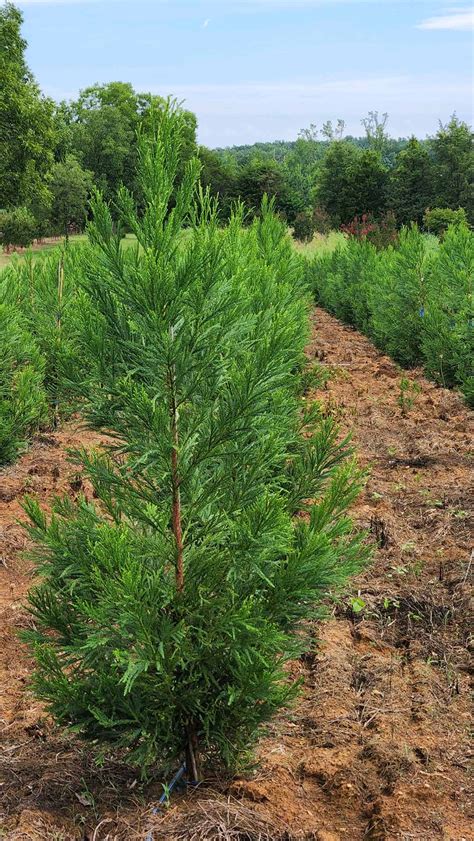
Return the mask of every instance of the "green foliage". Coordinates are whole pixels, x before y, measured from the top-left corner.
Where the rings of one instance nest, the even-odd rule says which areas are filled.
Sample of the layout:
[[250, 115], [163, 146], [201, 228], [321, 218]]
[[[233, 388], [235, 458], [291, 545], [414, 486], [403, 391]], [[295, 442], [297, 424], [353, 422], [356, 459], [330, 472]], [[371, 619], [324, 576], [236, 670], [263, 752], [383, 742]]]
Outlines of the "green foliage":
[[233, 204], [237, 198], [237, 169], [232, 160], [220, 156], [214, 151], [202, 146], [199, 149], [199, 158], [201, 165], [200, 181], [204, 190], [209, 189], [211, 195], [218, 198], [219, 218], [224, 221], [229, 219]]
[[47, 417], [47, 405], [43, 386], [44, 362], [33, 338], [27, 329], [20, 315], [13, 307], [0, 303], [0, 465], [13, 461], [22, 447], [26, 438], [34, 432]]
[[239, 172], [237, 182], [237, 195], [252, 215], [258, 214], [265, 195], [274, 199], [276, 208], [284, 215], [288, 222], [292, 223], [296, 212], [301, 208], [295, 207], [295, 198], [286, 182], [281, 168], [276, 161], [254, 159]]
[[431, 142], [431, 147], [434, 158], [436, 182], [435, 202], [438, 207], [447, 207], [455, 210], [461, 207], [465, 208], [469, 221], [474, 223], [474, 153], [473, 134], [471, 128], [454, 114], [446, 125], [440, 124], [439, 130]]
[[433, 160], [426, 146], [412, 136], [405, 149], [401, 151], [397, 157], [395, 166], [391, 173], [390, 204], [400, 225], [407, 225], [414, 221], [421, 227], [425, 212], [432, 204], [434, 199], [435, 177]]
[[383, 113], [380, 119], [378, 111], [370, 111], [367, 116], [361, 122], [365, 130], [368, 148], [374, 150], [382, 159], [388, 146], [389, 138], [386, 128], [388, 121], [388, 113]]
[[316, 178], [318, 162], [322, 159], [325, 151], [325, 144], [320, 143], [310, 134], [300, 133], [299, 137], [294, 144], [293, 148], [285, 158], [282, 165], [282, 169], [287, 184], [291, 185], [292, 190], [298, 198], [298, 209], [302, 210], [312, 205], [314, 187]]
[[423, 313], [426, 307], [429, 287], [428, 283], [431, 257], [427, 250], [424, 238], [416, 226], [401, 231], [398, 248], [381, 252], [378, 283], [371, 285], [368, 295], [368, 306], [371, 313], [372, 332], [376, 343], [403, 365], [407, 367], [421, 363], [421, 338]]
[[[93, 247], [86, 262], [85, 284], [95, 329], [86, 315], [81, 339], [87, 361], [80, 386], [95, 424], [97, 398], [102, 394], [103, 426], [115, 442], [99, 452], [77, 454], [93, 486], [96, 502], [59, 500], [49, 521], [33, 501], [26, 502], [41, 577], [29, 600], [36, 628], [27, 634], [38, 660], [34, 686], [60, 723], [72, 726], [86, 738], [124, 747], [131, 762], [172, 764], [186, 752], [189, 775], [197, 755], [232, 766], [251, 745], [264, 722], [296, 692], [282, 667], [305, 646], [305, 619], [317, 613], [324, 594], [360, 566], [365, 553], [345, 513], [362, 481], [332, 420], [321, 420], [316, 409], [301, 416], [294, 373], [302, 368], [309, 302], [285, 227], [266, 201], [251, 227], [242, 227], [243, 210], [238, 208], [226, 230], [218, 227], [216, 206], [202, 192], [196, 204], [199, 164], [195, 158], [187, 163], [172, 211], [170, 205], [179, 166], [183, 119], [172, 109], [163, 116], [156, 141], [140, 137], [138, 183], [144, 197], [145, 215], [138, 217], [131, 194], [122, 188], [118, 201], [121, 223], [135, 232], [140, 247], [125, 251], [103, 198], [95, 197], [90, 232]], [[305, 520], [293, 515], [308, 510]]]
[[432, 244], [416, 227], [402, 229], [398, 245], [377, 252], [369, 242], [351, 238], [344, 247], [316, 256], [308, 267], [308, 278], [320, 303], [340, 318], [367, 333], [379, 347], [405, 366], [423, 364], [428, 375], [441, 384], [460, 388], [469, 402], [473, 401], [473, 387], [474, 329], [472, 309], [472, 290], [474, 259], [474, 235], [464, 223], [449, 227], [442, 245], [434, 250]]
[[362, 151], [347, 141], [338, 141], [331, 144], [319, 168], [315, 192], [316, 203], [325, 209], [330, 216], [334, 225], [348, 224], [355, 216], [366, 214], [380, 215], [385, 210], [388, 173], [378, 152], [371, 149]]
[[92, 185], [92, 176], [90, 172], [84, 170], [74, 156], [68, 154], [63, 162], [58, 162], [53, 166], [50, 177], [50, 187], [52, 195], [52, 222], [55, 229], [65, 233], [67, 238], [70, 226], [73, 225], [81, 231], [85, 226], [87, 204]]
[[53, 161], [54, 137], [53, 102], [43, 97], [25, 61], [24, 55], [26, 43], [21, 36], [22, 14], [12, 3], [6, 2], [0, 9], [0, 201], [3, 208], [28, 204], [32, 190], [31, 179], [43, 181]]
[[463, 392], [470, 405], [474, 405], [474, 326], [473, 303], [474, 253], [474, 235], [467, 226], [460, 224], [449, 228], [433, 263], [430, 278], [430, 306], [427, 307], [423, 324], [422, 348], [424, 364], [429, 375], [442, 385], [459, 387]]
[[84, 264], [89, 258], [90, 248], [75, 246], [64, 250], [59, 248], [33, 262], [31, 255], [10, 265], [0, 274], [0, 301], [16, 309], [21, 315], [42, 355], [44, 370], [44, 386], [46, 390], [51, 419], [56, 422], [60, 416], [68, 415], [75, 404], [75, 385], [85, 362], [81, 355], [81, 345], [80, 338], [83, 321], [90, 309], [90, 302], [81, 290], [80, 283]]
[[424, 228], [431, 233], [439, 237], [443, 237], [450, 225], [462, 225], [467, 223], [466, 211], [462, 207], [455, 210], [448, 208], [438, 208], [440, 207], [426, 210], [423, 219]]
[[293, 234], [295, 238], [301, 242], [307, 242], [311, 241], [314, 235], [315, 231], [313, 216], [312, 212], [307, 210], [308, 211], [303, 211], [297, 214], [293, 222]]
[[402, 411], [403, 415], [407, 414], [413, 407], [421, 391], [421, 387], [416, 381], [412, 381], [406, 377], [402, 377], [399, 384], [399, 395], [397, 401]]
[[4, 249], [8, 250], [11, 246], [22, 247], [27, 247], [31, 245], [35, 237], [37, 227], [35, 218], [26, 207], [21, 207], [6, 211], [0, 212], [0, 227], [1, 239]]
[[[137, 93], [130, 83], [113, 82], [103, 85], [96, 85], [81, 91], [79, 97], [70, 105], [71, 152], [77, 156], [85, 169], [93, 173], [96, 186], [100, 188], [107, 198], [113, 199], [121, 184], [127, 186], [140, 201], [135, 178], [137, 159], [136, 134], [138, 130], [145, 132], [149, 131], [153, 121], [166, 108], [166, 99], [147, 93]], [[191, 112], [183, 110], [183, 142], [181, 146], [181, 157], [178, 175], [182, 176], [184, 163], [194, 154], [196, 147], [196, 117]]]

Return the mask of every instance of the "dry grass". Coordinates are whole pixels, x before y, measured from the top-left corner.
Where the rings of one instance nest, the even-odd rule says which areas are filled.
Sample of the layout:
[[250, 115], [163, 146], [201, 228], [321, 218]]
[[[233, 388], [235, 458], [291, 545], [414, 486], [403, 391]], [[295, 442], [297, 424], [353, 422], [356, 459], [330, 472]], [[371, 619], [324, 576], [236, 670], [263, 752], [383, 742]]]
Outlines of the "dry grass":
[[276, 826], [269, 818], [259, 815], [255, 808], [249, 808], [233, 797], [223, 798], [218, 795], [190, 803], [187, 809], [174, 809], [152, 828], [150, 836], [155, 841], [310, 841], [318, 836], [312, 834], [291, 834], [285, 826]]

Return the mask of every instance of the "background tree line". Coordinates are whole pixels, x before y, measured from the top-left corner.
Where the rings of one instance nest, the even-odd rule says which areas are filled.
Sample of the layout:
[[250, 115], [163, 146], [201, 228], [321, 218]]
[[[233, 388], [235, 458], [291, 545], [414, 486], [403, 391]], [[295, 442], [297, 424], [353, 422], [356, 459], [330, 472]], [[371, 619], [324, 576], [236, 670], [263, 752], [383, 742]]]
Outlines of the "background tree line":
[[243, 155], [245, 146], [226, 150], [201, 150], [204, 182], [224, 198], [224, 208], [237, 197], [251, 207], [258, 207], [262, 191], [275, 196], [276, 206], [292, 226], [296, 221], [304, 232], [306, 222], [308, 232], [349, 225], [356, 217], [366, 215], [379, 219], [390, 212], [395, 215], [398, 226], [415, 222], [422, 226], [427, 208], [437, 208], [455, 211], [462, 207], [471, 225], [474, 221], [474, 193], [473, 184], [474, 164], [473, 135], [470, 127], [453, 115], [446, 125], [441, 124], [435, 136], [426, 140], [390, 138], [386, 129], [388, 116], [372, 112], [362, 121], [366, 137], [358, 138], [344, 135], [344, 123], [339, 119], [336, 128], [328, 121], [319, 133], [314, 125], [302, 132], [295, 143], [258, 144], [248, 148], [249, 156]]
[[[356, 216], [380, 219], [391, 213], [398, 226], [414, 221], [422, 225], [426, 208], [441, 208], [444, 214], [432, 224], [442, 226], [450, 211], [464, 210], [471, 224], [474, 220], [473, 168], [474, 158], [471, 127], [454, 116], [429, 140], [391, 138], [387, 131], [387, 116], [372, 112], [362, 121], [365, 136], [356, 138], [346, 134], [343, 120], [325, 122], [319, 130], [314, 124], [301, 132], [296, 140], [212, 150], [196, 144], [196, 115], [183, 109], [185, 136], [181, 153], [180, 171], [196, 151], [201, 163], [201, 184], [220, 198], [220, 219], [226, 222], [236, 201], [243, 201], [251, 219], [265, 194], [274, 198], [276, 208], [300, 239], [310, 239], [315, 231], [350, 225]], [[22, 13], [8, 2], [0, 10], [0, 223], [4, 244], [27, 245], [35, 238], [82, 230], [86, 221], [88, 202], [94, 187], [99, 188], [107, 200], [112, 199], [122, 183], [133, 193], [139, 207], [143, 200], [135, 176], [137, 168], [137, 132], [149, 132], [154, 112], [162, 110], [166, 100], [150, 93], [136, 92], [130, 83], [116, 82], [85, 88], [74, 101], [57, 103], [42, 94], [25, 61], [26, 43], [21, 35]]]

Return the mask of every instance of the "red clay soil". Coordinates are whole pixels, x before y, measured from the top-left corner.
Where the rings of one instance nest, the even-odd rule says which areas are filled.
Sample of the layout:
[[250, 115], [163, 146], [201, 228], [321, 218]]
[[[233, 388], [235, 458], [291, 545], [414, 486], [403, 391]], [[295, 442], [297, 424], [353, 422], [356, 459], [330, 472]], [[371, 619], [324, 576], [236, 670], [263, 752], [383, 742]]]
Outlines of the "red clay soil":
[[[53, 726], [27, 688], [32, 664], [16, 633], [29, 622], [23, 603], [31, 580], [29, 563], [21, 557], [27, 541], [17, 519], [22, 517], [21, 498], [26, 491], [38, 494], [46, 507], [55, 493], [89, 491], [66, 459], [66, 447], [101, 443], [98, 437], [71, 424], [55, 434], [39, 437], [18, 464], [0, 473], [1, 690], [0, 837], [15, 841], [87, 839], [97, 841], [144, 838], [151, 826], [154, 839], [232, 839], [239, 841], [314, 839], [318, 841], [469, 841], [474, 838], [469, 819], [468, 736], [469, 706], [469, 579], [472, 557], [472, 415], [457, 394], [430, 384], [418, 371], [403, 373], [365, 338], [318, 309], [308, 359], [318, 359], [331, 375], [325, 386], [306, 397], [319, 400], [339, 418], [343, 430], [352, 431], [359, 462], [371, 470], [367, 485], [354, 510], [355, 521], [369, 531], [375, 548], [374, 562], [335, 605], [331, 617], [313, 629], [319, 646], [292, 669], [304, 677], [304, 689], [296, 705], [277, 719], [259, 748], [259, 764], [253, 776], [228, 783], [214, 781], [185, 796], [178, 794], [164, 817], [151, 817], [150, 805], [162, 791], [158, 782], [143, 790], [132, 771], [112, 757], [100, 768], [94, 765], [90, 750]], [[400, 378], [406, 375], [422, 387], [412, 407], [400, 408]]]

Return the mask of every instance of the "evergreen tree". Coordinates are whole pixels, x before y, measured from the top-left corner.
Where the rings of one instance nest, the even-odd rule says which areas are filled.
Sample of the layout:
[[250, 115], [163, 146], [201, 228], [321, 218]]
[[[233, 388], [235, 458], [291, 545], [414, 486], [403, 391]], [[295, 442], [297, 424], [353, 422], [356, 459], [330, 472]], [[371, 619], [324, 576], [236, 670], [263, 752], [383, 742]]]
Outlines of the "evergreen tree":
[[[146, 132], [166, 105], [166, 100], [150, 93], [137, 93], [130, 83], [112, 82], [104, 85], [95, 85], [81, 91], [77, 100], [70, 104], [71, 149], [85, 169], [93, 173], [96, 184], [109, 199], [113, 199], [119, 187], [123, 182], [139, 199], [135, 177], [137, 158], [136, 133], [139, 128]], [[179, 180], [183, 172], [184, 163], [196, 152], [196, 116], [192, 113], [183, 109], [183, 139], [180, 164], [178, 171]]]
[[335, 141], [330, 144], [318, 170], [315, 188], [315, 202], [330, 214], [334, 225], [348, 224], [358, 215], [371, 214], [377, 217], [385, 211], [388, 173], [378, 152], [371, 149], [361, 150], [352, 143], [345, 141]]
[[73, 248], [59, 248], [34, 260], [31, 254], [24, 259], [10, 264], [0, 275], [0, 299], [20, 313], [40, 352], [43, 360], [43, 382], [49, 405], [49, 419], [56, 423], [61, 416], [68, 415], [74, 406], [75, 385], [85, 364], [89, 364], [81, 355], [80, 333], [86, 314], [90, 312], [90, 301], [81, 289], [80, 280], [84, 270], [84, 266], [91, 257], [89, 248], [84, 244]]
[[208, 148], [201, 146], [198, 152], [201, 165], [200, 181], [204, 191], [208, 190], [212, 196], [218, 198], [219, 217], [223, 220], [229, 220], [233, 204], [237, 198], [237, 168], [234, 162], [224, 158]]
[[421, 227], [425, 211], [433, 204], [435, 183], [433, 161], [426, 146], [413, 136], [406, 147], [398, 154], [395, 166], [391, 174], [390, 189], [390, 206], [393, 210], [400, 225], [405, 225], [415, 221]]
[[358, 160], [355, 175], [355, 191], [357, 199], [355, 216], [365, 214], [372, 215], [377, 218], [383, 214], [386, 208], [388, 180], [388, 171], [382, 160], [381, 154], [377, 150], [370, 149], [362, 151]]
[[474, 266], [474, 235], [465, 224], [450, 226], [434, 261], [429, 281], [429, 297], [423, 324], [422, 347], [427, 373], [440, 384], [446, 386], [457, 386], [463, 391], [469, 404], [474, 406], [474, 321], [473, 298]]
[[[164, 115], [156, 143], [140, 137], [138, 177], [145, 201], [145, 214], [139, 219], [130, 193], [123, 188], [118, 200], [122, 222], [135, 232], [139, 246], [124, 252], [106, 204], [97, 196], [90, 231], [94, 249], [85, 284], [96, 315], [94, 330], [84, 329], [83, 342], [90, 359], [82, 389], [92, 404], [102, 392], [104, 427], [114, 441], [99, 452], [78, 455], [94, 487], [96, 502], [60, 500], [49, 522], [34, 501], [27, 502], [41, 580], [29, 598], [36, 628], [28, 634], [37, 658], [36, 690], [60, 722], [72, 725], [86, 737], [128, 748], [128, 758], [143, 765], [172, 763], [185, 754], [189, 776], [199, 776], [199, 754], [231, 765], [250, 746], [263, 722], [296, 691], [282, 667], [305, 646], [304, 620], [317, 613], [322, 596], [360, 566], [363, 550], [344, 512], [361, 484], [331, 421], [322, 421], [315, 411], [300, 416], [294, 373], [302, 364], [308, 306], [286, 231], [267, 205], [250, 229], [243, 229], [240, 210], [224, 232], [217, 226], [215, 206], [204, 196], [194, 205], [200, 166], [194, 158], [188, 163], [171, 212], [170, 201], [179, 164], [182, 120], [173, 110]], [[307, 518], [293, 517], [307, 509]], [[183, 239], [183, 224], [191, 225]]]
[[463, 207], [466, 211], [470, 222], [474, 222], [474, 153], [473, 134], [471, 128], [454, 114], [446, 125], [440, 124], [439, 131], [431, 142], [435, 165], [436, 183], [436, 207], [448, 207], [453, 210]]
[[0, 213], [1, 239], [3, 247], [7, 252], [12, 247], [27, 247], [31, 245], [35, 237], [37, 226], [36, 220], [31, 213], [26, 207], [19, 207]]
[[428, 375], [444, 386], [458, 387], [471, 405], [474, 400], [474, 327], [472, 303], [474, 268], [474, 235], [462, 220], [450, 226], [439, 248], [427, 247], [427, 241], [416, 226], [402, 229], [398, 246], [377, 250], [367, 241], [352, 238], [332, 252], [317, 255], [307, 266], [307, 277], [319, 302], [338, 317], [362, 330], [374, 340], [379, 347], [407, 366], [422, 362]]
[[421, 363], [421, 339], [424, 319], [429, 293], [429, 279], [433, 257], [428, 251], [425, 238], [416, 226], [401, 230], [399, 243], [396, 249], [386, 251], [381, 263], [378, 282], [372, 285], [369, 291], [369, 307], [373, 315], [373, 332], [376, 342], [405, 367], [409, 367]]
[[39, 428], [40, 423], [47, 419], [47, 407], [45, 391], [43, 387], [44, 361], [34, 340], [19, 313], [13, 307], [3, 303], [0, 297], [0, 465], [13, 461], [20, 451], [26, 438]]

